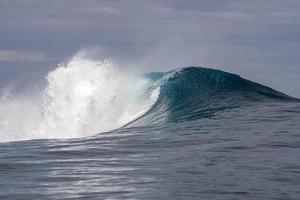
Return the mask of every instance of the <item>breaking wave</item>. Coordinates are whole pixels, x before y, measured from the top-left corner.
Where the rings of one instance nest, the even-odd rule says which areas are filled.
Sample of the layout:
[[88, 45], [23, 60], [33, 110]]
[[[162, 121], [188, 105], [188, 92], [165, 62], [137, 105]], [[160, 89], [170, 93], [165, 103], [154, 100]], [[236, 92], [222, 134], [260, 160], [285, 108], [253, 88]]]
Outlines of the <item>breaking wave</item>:
[[209, 117], [220, 111], [270, 101], [299, 101], [294, 98], [257, 83], [244, 79], [237, 75], [217, 70], [199, 67], [191, 67], [173, 70], [169, 72], [155, 72], [141, 75], [122, 69], [109, 60], [97, 60], [88, 58], [83, 54], [79, 53], [67, 62], [59, 65], [56, 69], [47, 75], [47, 85], [41, 93], [35, 97], [19, 97], [11, 95], [7, 92], [2, 95], [0, 101], [0, 142], [32, 139], [85, 137], [123, 127], [143, 126], [166, 123], [175, 123]]

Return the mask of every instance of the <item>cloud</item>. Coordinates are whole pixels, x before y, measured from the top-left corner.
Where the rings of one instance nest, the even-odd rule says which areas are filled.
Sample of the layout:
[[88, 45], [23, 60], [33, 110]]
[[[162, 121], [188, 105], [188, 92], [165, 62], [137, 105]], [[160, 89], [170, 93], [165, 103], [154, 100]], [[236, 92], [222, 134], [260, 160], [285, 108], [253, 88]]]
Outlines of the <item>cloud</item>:
[[37, 52], [23, 51], [0, 50], [0, 61], [19, 62], [43, 62], [48, 61], [48, 58], [46, 54], [44, 53]]
[[[129, 0], [63, 0], [25, 0], [1, 0], [0, 5], [0, 43], [2, 49], [17, 49], [23, 52], [44, 52], [46, 53], [30, 59], [31, 56], [2, 55], [2, 60], [22, 60], [47, 60], [48, 55], [49, 67], [54, 66], [81, 48], [87, 46], [99, 46], [103, 57], [118, 59], [149, 71], [156, 70], [167, 70], [174, 66], [179, 67], [190, 65], [198, 65], [219, 68], [246, 76], [246, 77], [269, 85], [271, 81], [265, 82], [269, 77], [284, 76], [289, 81], [291, 73], [300, 75], [300, 0], [254, 0], [250, 1], [240, 0], [155, 0], [151, 1]], [[300, 93], [293, 83], [299, 80], [293, 78], [294, 82], [290, 84], [299, 97]], [[279, 83], [273, 86], [279, 89], [287, 89]], [[8, 69], [0, 66], [0, 73]]]

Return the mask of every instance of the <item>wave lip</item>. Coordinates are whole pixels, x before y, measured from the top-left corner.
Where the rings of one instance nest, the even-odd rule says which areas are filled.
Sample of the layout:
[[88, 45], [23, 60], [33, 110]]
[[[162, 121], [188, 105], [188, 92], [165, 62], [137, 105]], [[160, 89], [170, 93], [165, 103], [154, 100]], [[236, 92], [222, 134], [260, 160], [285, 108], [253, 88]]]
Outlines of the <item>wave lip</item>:
[[[155, 74], [156, 78], [160, 76], [159, 82], [161, 83], [160, 88], [160, 94], [157, 101], [147, 113], [136, 120], [128, 124], [128, 126], [141, 126], [151, 124], [186, 121], [206, 117], [211, 117], [214, 113], [225, 110], [264, 102], [281, 101], [298, 102], [299, 100], [271, 88], [243, 78], [238, 75], [219, 70], [200, 67], [188, 67], [171, 71], [167, 73]], [[148, 75], [153, 78], [153, 73]]]

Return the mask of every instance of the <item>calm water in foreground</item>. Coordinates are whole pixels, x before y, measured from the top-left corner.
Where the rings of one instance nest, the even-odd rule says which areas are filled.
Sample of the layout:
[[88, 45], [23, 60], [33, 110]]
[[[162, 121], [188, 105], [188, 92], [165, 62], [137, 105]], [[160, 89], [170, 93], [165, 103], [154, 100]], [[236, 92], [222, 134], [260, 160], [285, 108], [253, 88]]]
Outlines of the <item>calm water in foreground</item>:
[[100, 134], [90, 138], [62, 140], [35, 140], [5, 143], [0, 143], [0, 199], [148, 199], [274, 199], [300, 199], [300, 103], [295, 103], [281, 102], [277, 103], [264, 103], [221, 111], [209, 117], [177, 123], [167, 123], [163, 125], [152, 125], [147, 127], [127, 128]]

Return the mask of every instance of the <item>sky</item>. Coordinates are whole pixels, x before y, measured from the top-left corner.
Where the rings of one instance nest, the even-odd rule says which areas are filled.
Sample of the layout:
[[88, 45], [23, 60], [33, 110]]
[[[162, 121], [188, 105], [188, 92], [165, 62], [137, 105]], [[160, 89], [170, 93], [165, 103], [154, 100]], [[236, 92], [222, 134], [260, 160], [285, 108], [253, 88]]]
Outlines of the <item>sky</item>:
[[294, 0], [160, 0], [33, 0], [0, 0], [0, 87], [16, 82], [24, 83], [42, 79], [48, 71], [54, 69], [57, 64], [71, 56], [81, 49], [96, 49], [102, 58], [109, 58], [116, 61], [125, 68], [131, 67], [138, 68], [144, 71], [167, 71], [176, 67], [193, 66], [201, 66], [215, 68], [238, 74], [244, 77], [272, 87], [293, 96], [300, 97], [300, 0]]

